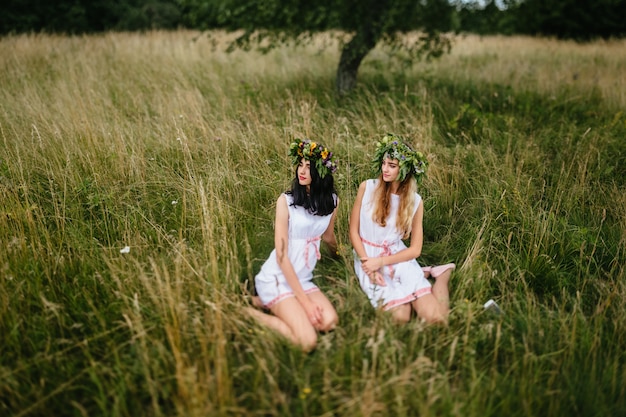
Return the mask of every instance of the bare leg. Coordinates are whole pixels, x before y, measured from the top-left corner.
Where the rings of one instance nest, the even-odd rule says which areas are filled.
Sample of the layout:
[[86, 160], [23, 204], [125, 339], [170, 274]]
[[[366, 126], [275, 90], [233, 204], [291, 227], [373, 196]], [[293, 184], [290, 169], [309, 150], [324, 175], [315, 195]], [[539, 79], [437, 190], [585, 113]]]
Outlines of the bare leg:
[[447, 323], [447, 313], [444, 309], [441, 304], [436, 298], [434, 294], [427, 294], [413, 301], [411, 304], [419, 317], [429, 323], [440, 323], [444, 324]]
[[291, 297], [285, 299], [274, 305], [271, 309], [272, 314], [268, 314], [251, 307], [244, 308], [246, 312], [256, 319], [263, 325], [277, 332], [285, 337], [294, 344], [300, 346], [304, 351], [308, 352], [315, 348], [317, 341], [317, 332], [310, 322], [304, 310], [295, 297]]
[[291, 330], [287, 324], [277, 317], [273, 315], [265, 313], [254, 308], [250, 307], [245, 307], [244, 311], [254, 318], [264, 326], [269, 328], [277, 332], [286, 338], [292, 343], [297, 344], [297, 341], [291, 331]]
[[446, 269], [445, 271], [436, 277], [435, 282], [432, 288], [432, 293], [435, 297], [441, 306], [442, 314], [447, 317], [450, 308], [449, 285], [449, 281], [452, 273], [452, 269]]
[[284, 322], [290, 329], [296, 344], [302, 347], [304, 351], [308, 352], [314, 349], [317, 343], [317, 332], [311, 323], [304, 309], [294, 296], [285, 299], [274, 305], [271, 309], [272, 313]]

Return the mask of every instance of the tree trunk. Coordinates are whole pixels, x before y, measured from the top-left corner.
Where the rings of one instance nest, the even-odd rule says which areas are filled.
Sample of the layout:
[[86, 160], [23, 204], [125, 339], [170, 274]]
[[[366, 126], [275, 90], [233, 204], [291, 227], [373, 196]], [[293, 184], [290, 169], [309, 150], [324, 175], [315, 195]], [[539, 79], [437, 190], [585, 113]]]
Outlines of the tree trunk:
[[347, 44], [343, 47], [337, 71], [336, 82], [336, 89], [340, 95], [344, 95], [353, 89], [356, 84], [358, 70], [363, 59], [375, 46], [380, 35], [376, 35], [374, 31], [370, 29], [361, 28]]

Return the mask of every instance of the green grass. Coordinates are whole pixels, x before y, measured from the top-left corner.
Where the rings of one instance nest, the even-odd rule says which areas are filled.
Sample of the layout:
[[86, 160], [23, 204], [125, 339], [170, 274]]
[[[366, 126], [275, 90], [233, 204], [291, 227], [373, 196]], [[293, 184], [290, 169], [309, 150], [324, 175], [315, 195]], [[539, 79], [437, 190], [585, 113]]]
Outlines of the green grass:
[[[213, 51], [206, 37], [183, 31], [75, 37], [28, 35], [0, 38], [0, 414], [10, 416], [65, 415], [88, 416], [275, 416], [525, 416], [548, 415], [598, 416], [626, 414], [626, 291], [623, 262], [626, 246], [626, 128], [623, 42], [584, 45], [527, 38], [459, 38], [452, 53], [437, 61], [405, 66], [382, 50], [375, 50], [362, 65], [357, 92], [341, 99], [332, 91], [338, 49], [280, 48], [268, 54]], [[451, 285], [452, 309], [449, 327], [429, 327], [415, 321], [401, 328], [370, 308], [353, 273], [347, 221], [358, 183], [368, 177], [373, 140], [388, 131], [412, 137], [432, 163], [421, 193], [425, 200], [425, 245], [420, 263], [457, 262]], [[339, 329], [322, 337], [315, 352], [304, 354], [242, 314], [251, 280], [272, 249], [274, 205], [278, 195], [288, 187], [292, 172], [286, 152], [292, 137], [317, 138], [335, 151], [340, 164], [336, 182], [341, 201], [336, 231], [343, 259], [320, 261], [316, 279], [339, 311]], [[481, 309], [489, 298], [496, 299], [506, 313], [498, 318]]]

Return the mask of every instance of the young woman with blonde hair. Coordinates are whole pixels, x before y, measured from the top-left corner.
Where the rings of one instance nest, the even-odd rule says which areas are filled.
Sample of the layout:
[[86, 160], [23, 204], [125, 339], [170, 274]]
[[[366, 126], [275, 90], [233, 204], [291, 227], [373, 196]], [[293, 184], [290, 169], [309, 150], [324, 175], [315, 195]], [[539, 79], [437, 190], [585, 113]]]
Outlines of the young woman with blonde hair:
[[[361, 286], [373, 306], [390, 312], [395, 320], [402, 323], [409, 322], [413, 309], [418, 317], [428, 322], [446, 322], [449, 311], [449, 292], [448, 285], [454, 264], [421, 268], [416, 259], [421, 255], [423, 240], [423, 201], [416, 188], [425, 174], [427, 162], [423, 154], [415, 151], [398, 136], [387, 134], [376, 145], [376, 153], [372, 162], [379, 175], [377, 179], [369, 179], [360, 184], [350, 218], [350, 238], [355, 252], [354, 267]], [[407, 247], [403, 241], [409, 238], [411, 244]], [[434, 285], [427, 280], [428, 276], [435, 279]]]

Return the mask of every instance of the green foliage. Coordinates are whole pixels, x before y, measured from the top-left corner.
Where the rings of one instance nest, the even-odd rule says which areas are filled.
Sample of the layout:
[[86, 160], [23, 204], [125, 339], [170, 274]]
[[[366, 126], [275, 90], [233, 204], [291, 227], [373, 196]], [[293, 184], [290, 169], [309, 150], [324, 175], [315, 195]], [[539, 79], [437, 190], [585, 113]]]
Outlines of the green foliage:
[[509, 35], [515, 32], [510, 18], [510, 13], [504, 11], [499, 8], [494, 0], [488, 0], [479, 4], [475, 2], [456, 1], [457, 11], [456, 16], [457, 20], [455, 30], [462, 32], [466, 32], [484, 35], [489, 34], [505, 34]]
[[450, 7], [445, 1], [433, 0], [422, 2], [416, 2], [401, 0], [386, 2], [345, 0], [340, 2], [326, 1], [311, 2], [294, 0], [287, 1], [281, 0], [264, 1], [256, 0], [232, 0], [224, 1], [202, 0], [178, 0], [180, 4], [195, 26], [206, 29], [221, 27], [233, 30], [243, 29], [248, 31], [263, 30], [282, 31], [294, 35], [310, 32], [326, 31], [330, 29], [337, 29], [350, 32], [358, 30], [370, 24], [380, 25], [374, 30], [386, 33], [401, 32], [426, 28], [444, 30], [448, 29]]
[[369, 30], [396, 46], [414, 48], [415, 44], [404, 45], [396, 34], [418, 30], [426, 32], [422, 52], [432, 51], [436, 54], [446, 50], [436, 47], [437, 33], [453, 31], [481, 34], [529, 34], [587, 41], [593, 39], [623, 37], [626, 33], [626, 27], [621, 17], [626, 6], [625, 0], [579, 1], [508, 0], [498, 1], [435, 0], [419, 1], [398, 0], [388, 1], [366, 1], [344, 0], [340, 1], [262, 0], [91, 0], [60, 0], [53, 2], [37, 0], [5, 0], [0, 18], [0, 34], [36, 32], [81, 34], [114, 30], [133, 31], [184, 28], [207, 30], [219, 28], [246, 31], [234, 46], [245, 47], [309, 41], [312, 33], [333, 30], [352, 32]]
[[293, 166], [297, 166], [303, 158], [314, 164], [321, 178], [324, 178], [327, 174], [335, 172], [337, 168], [336, 163], [332, 160], [333, 154], [328, 148], [314, 141], [296, 138], [289, 146], [289, 156]]
[[405, 138], [390, 133], [386, 133], [380, 140], [376, 141], [376, 146], [372, 163], [372, 169], [375, 174], [379, 174], [382, 169], [382, 164], [385, 159], [395, 159], [399, 164], [399, 172], [397, 180], [402, 182], [409, 175], [414, 176], [417, 184], [421, 185], [427, 170], [428, 162], [425, 157], [421, 152], [413, 150]]
[[525, 0], [514, 10], [519, 19], [518, 33], [540, 34], [546, 36], [555, 36], [562, 39], [572, 39], [586, 41], [597, 38], [608, 39], [614, 37], [622, 37], [626, 35], [626, 24], [622, 17], [626, 8], [626, 0], [607, 0], [583, 1], [569, 0], [565, 1]]
[[181, 20], [181, 15], [176, 0], [59, 0], [52, 2], [37, 0], [6, 0], [3, 5], [3, 12], [0, 16], [0, 35], [12, 33], [37, 32], [77, 34], [99, 32], [110, 30], [127, 30], [172, 29], [178, 27]]
[[626, 24], [622, 18], [626, 7], [626, 1], [622, 0], [581, 1], [577, 0], [507, 0], [501, 1], [489, 0], [485, 2], [471, 1], [456, 1], [457, 8], [456, 19], [456, 29], [460, 31], [482, 34], [527, 34], [535, 36], [556, 37], [560, 39], [573, 39], [579, 41], [588, 41], [599, 38], [605, 39], [620, 38], [626, 36]]
[[235, 46], [247, 48], [253, 45], [277, 46], [283, 43], [310, 40], [312, 34], [323, 31], [338, 30], [349, 33], [367, 30], [372, 32], [377, 40], [381, 38], [399, 47], [403, 39], [396, 35], [409, 31], [422, 30], [431, 35], [437, 32], [449, 30], [450, 24], [451, 6], [444, 0], [433, 0], [418, 2], [401, 0], [384, 2], [374, 1], [367, 2], [348, 0], [339, 2], [333, 1], [310, 2], [306, 1], [287, 1], [235, 0], [223, 1], [201, 0], [179, 0], [193, 27], [208, 29], [217, 27], [234, 31], [245, 30], [237, 39]]

